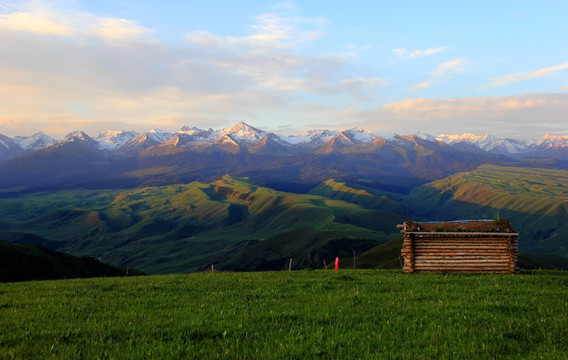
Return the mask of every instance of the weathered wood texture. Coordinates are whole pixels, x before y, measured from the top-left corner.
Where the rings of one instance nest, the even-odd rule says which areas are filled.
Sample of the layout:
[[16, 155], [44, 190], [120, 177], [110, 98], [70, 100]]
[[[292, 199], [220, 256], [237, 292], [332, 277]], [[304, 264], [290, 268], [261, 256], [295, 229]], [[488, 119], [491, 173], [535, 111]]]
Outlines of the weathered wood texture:
[[[402, 254], [404, 260], [403, 269], [404, 273], [423, 272], [491, 273], [514, 273], [518, 272], [517, 262], [519, 234], [514, 232], [509, 223], [506, 228], [508, 232], [484, 232], [466, 231], [462, 232], [440, 231], [424, 231], [424, 229], [432, 229], [443, 230], [448, 229], [448, 223], [416, 223], [408, 222], [398, 227], [403, 229], [404, 239]], [[467, 224], [469, 229], [476, 227], [469, 222], [450, 223], [453, 224]], [[487, 228], [489, 221], [483, 221], [481, 228]], [[433, 227], [432, 224], [445, 224], [445, 229], [438, 225]]]

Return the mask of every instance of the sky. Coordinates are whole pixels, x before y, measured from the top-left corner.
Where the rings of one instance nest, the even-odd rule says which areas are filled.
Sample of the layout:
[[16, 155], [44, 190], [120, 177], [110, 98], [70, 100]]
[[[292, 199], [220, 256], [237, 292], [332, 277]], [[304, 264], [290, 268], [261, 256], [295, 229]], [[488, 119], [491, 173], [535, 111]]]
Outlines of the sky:
[[343, 129], [360, 127], [379, 134], [461, 134], [466, 132], [516, 138], [534, 138], [548, 134], [568, 136], [568, 1], [481, 0], [473, 2], [445, 1], [248, 1], [96, 0], [3, 0], [0, 4], [0, 133], [8, 136], [29, 135], [41, 131], [57, 139], [76, 129], [95, 135], [106, 130], [146, 131], [155, 128], [173, 132], [184, 126], [220, 129], [242, 121], [264, 130], [292, 135], [309, 129]]

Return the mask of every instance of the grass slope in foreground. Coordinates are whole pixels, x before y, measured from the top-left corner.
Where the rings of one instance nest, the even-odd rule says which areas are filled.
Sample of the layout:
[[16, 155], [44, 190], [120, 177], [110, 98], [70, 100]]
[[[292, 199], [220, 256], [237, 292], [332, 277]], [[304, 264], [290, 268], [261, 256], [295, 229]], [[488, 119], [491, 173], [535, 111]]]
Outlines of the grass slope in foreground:
[[0, 289], [0, 353], [5, 358], [79, 359], [102, 358], [137, 359], [207, 358], [264, 359], [293, 358], [468, 359], [519, 358], [540, 359], [564, 359], [568, 351], [568, 317], [566, 299], [568, 280], [565, 272], [549, 271], [530, 271], [515, 275], [495, 275], [403, 274], [399, 271], [358, 270], [240, 273], [197, 273], [182, 275], [35, 282], [3, 284]]

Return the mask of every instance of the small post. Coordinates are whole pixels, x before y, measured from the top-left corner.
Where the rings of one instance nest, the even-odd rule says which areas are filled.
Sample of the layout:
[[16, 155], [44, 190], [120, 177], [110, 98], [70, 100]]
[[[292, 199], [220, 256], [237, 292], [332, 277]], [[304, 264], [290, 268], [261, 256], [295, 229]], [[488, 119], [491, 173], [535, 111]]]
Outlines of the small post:
[[292, 264], [293, 260], [294, 259], [290, 258], [288, 271], [291, 271]]
[[325, 270], [327, 270], [327, 265], [325, 259], [323, 259], [324, 267]]
[[214, 270], [214, 266], [212, 263], [211, 268], [211, 272], [212, 272], [216, 271]]
[[128, 277], [129, 269], [129, 267], [127, 267], [126, 270], [125, 277]]
[[353, 248], [353, 267], [354, 271], [356, 267], [355, 264], [355, 259], [356, 253], [355, 255], [355, 251]]

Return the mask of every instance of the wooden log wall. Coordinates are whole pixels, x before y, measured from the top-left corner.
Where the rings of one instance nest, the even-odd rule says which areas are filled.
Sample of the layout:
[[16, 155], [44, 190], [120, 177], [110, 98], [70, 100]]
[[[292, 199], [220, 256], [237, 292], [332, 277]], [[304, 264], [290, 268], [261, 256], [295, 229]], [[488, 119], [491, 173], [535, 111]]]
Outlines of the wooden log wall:
[[485, 233], [467, 232], [463, 233], [437, 232], [405, 232], [402, 254], [404, 260], [403, 269], [404, 273], [423, 272], [453, 272], [476, 273], [514, 273], [518, 272], [517, 262], [518, 258], [518, 245], [519, 235], [515, 233]]

